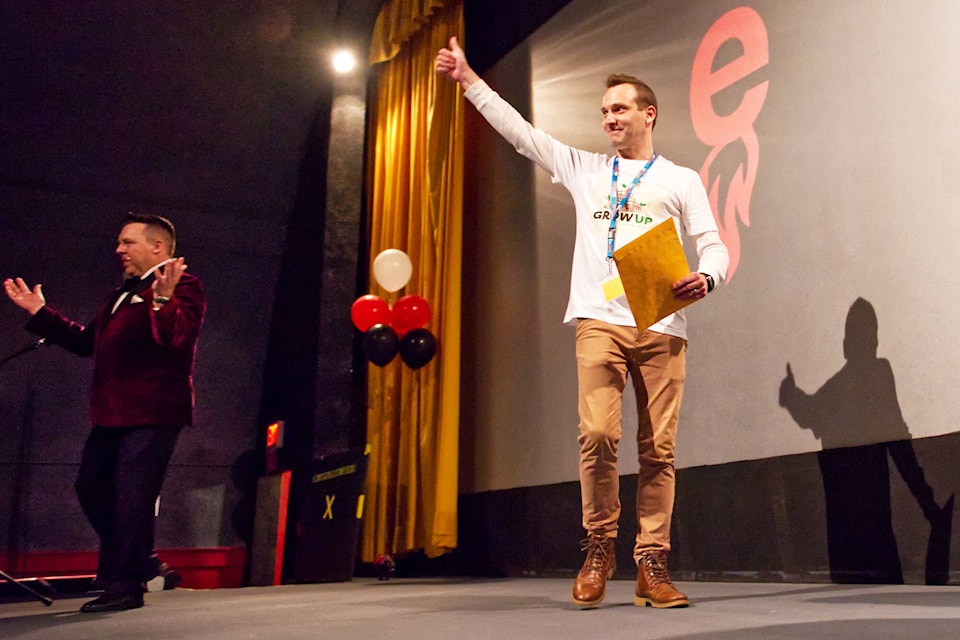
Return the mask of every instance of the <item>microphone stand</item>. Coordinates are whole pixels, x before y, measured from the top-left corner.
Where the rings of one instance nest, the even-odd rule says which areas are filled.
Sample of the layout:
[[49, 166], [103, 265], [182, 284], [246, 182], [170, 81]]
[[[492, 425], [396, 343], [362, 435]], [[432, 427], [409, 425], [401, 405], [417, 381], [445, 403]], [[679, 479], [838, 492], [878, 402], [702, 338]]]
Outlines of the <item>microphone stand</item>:
[[25, 346], [19, 350], [7, 356], [0, 360], [0, 366], [1, 366], [19, 356], [25, 353], [36, 350], [47, 344], [46, 338], [41, 338]]
[[[14, 578], [2, 570], [0, 570], [0, 578], [16, 586], [40, 601], [47, 606], [51, 606], [53, 600]], [[21, 355], [38, 349], [44, 345], [48, 344], [45, 338], [41, 338], [0, 360], [0, 367], [8, 362]]]
[[18, 580], [14, 578], [2, 570], [0, 570], [0, 578], [16, 586], [40, 601], [47, 606], [51, 606], [53, 601], [51, 598], [42, 594]]

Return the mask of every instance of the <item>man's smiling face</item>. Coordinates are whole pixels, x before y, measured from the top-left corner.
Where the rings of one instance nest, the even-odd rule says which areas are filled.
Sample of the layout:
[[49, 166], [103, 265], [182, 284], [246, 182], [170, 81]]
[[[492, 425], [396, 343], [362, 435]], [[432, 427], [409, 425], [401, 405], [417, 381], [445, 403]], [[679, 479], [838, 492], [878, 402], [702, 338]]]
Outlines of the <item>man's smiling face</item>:
[[162, 260], [163, 244], [157, 239], [152, 240], [148, 237], [146, 224], [140, 223], [130, 223], [123, 227], [118, 237], [116, 252], [120, 259], [125, 277], [140, 277], [156, 264]]
[[656, 114], [656, 108], [650, 105], [640, 108], [636, 87], [630, 84], [618, 84], [607, 89], [604, 95], [601, 110], [603, 117], [603, 128], [612, 147], [625, 157], [633, 158], [648, 139], [650, 126]]

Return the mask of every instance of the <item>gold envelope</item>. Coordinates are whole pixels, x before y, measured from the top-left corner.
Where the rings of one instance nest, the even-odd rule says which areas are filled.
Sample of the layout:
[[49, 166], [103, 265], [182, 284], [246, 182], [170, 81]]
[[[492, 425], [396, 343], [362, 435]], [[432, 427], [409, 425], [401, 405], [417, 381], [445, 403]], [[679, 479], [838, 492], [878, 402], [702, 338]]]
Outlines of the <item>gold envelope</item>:
[[689, 268], [672, 219], [668, 218], [657, 226], [615, 251], [614, 256], [629, 306], [639, 328], [644, 329], [670, 314], [692, 303], [695, 300], [676, 300], [673, 295], [672, 284], [690, 273]]

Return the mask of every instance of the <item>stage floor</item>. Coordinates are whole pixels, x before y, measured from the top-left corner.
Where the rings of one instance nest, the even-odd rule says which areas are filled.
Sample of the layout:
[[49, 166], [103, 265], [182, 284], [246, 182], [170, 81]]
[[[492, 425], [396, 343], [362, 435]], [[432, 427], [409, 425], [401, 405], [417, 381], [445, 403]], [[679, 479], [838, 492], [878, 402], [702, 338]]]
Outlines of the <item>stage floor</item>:
[[86, 638], [235, 640], [240, 639], [324, 640], [443, 639], [606, 640], [694, 639], [698, 640], [859, 639], [955, 639], [960, 637], [960, 586], [863, 586], [815, 584], [677, 583], [692, 598], [691, 608], [670, 610], [633, 607], [633, 582], [617, 580], [609, 583], [606, 601], [598, 608], [581, 611], [569, 601], [570, 580], [532, 579], [398, 579], [382, 582], [366, 578], [342, 583], [197, 591], [180, 589], [147, 595], [143, 609], [107, 614], [80, 614], [77, 610], [85, 598], [57, 598], [50, 608], [35, 600], [0, 604], [0, 638], [34, 640], [81, 640]]

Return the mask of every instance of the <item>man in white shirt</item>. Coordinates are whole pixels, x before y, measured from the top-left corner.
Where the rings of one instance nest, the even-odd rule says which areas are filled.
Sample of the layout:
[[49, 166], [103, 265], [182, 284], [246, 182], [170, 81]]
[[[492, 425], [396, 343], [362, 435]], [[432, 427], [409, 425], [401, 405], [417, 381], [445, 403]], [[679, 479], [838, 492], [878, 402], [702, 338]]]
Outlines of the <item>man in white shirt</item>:
[[676, 165], [654, 152], [652, 133], [657, 119], [657, 100], [652, 90], [634, 76], [610, 75], [602, 102], [603, 128], [616, 155], [599, 154], [568, 147], [530, 124], [471, 69], [455, 37], [437, 54], [436, 71], [462, 85], [465, 97], [509, 144], [548, 172], [555, 182], [563, 184], [573, 197], [576, 213], [576, 233], [569, 300], [564, 322], [575, 326], [579, 390], [580, 477], [586, 558], [573, 587], [572, 599], [578, 606], [594, 607], [604, 600], [606, 582], [616, 569], [614, 548], [620, 511], [617, 451], [621, 434], [621, 404], [629, 372], [639, 407], [637, 439], [640, 462], [637, 501], [638, 526], [633, 553], [638, 570], [634, 604], [665, 608], [688, 606], [690, 600], [671, 583], [667, 569], [675, 488], [674, 443], [685, 377], [686, 321], [682, 310], [639, 330], [624, 295], [612, 297], [606, 284], [619, 278], [612, 252], [669, 218], [680, 234], [694, 239], [699, 260], [698, 269], [672, 284], [673, 294], [678, 300], [691, 301], [705, 297], [726, 274], [730, 256], [720, 238], [704, 187], [696, 172]]

